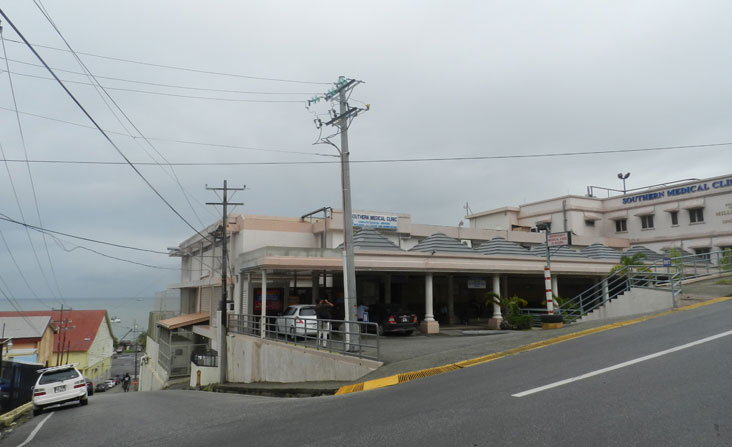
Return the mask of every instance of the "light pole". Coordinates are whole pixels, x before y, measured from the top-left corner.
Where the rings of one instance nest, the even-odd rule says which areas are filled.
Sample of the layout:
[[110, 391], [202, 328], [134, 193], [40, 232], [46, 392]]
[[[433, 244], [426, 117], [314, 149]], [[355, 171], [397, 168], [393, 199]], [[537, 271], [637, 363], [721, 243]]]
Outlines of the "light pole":
[[626, 179], [630, 176], [630, 172], [624, 174], [623, 173], [619, 173], [618, 172], [617, 177], [623, 181], [623, 190], [624, 196], [627, 192], [626, 185]]

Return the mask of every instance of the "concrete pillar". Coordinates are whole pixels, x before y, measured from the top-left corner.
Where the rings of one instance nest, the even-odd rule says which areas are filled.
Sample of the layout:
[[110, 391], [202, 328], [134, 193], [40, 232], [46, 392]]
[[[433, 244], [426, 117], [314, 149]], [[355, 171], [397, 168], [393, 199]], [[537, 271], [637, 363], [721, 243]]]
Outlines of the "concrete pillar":
[[234, 306], [233, 312], [236, 314], [240, 314], [242, 308], [241, 301], [243, 281], [243, 277], [240, 273], [235, 277], [236, 279], [234, 285], [234, 289], [233, 294], [231, 299], [232, 299]]
[[311, 282], [312, 288], [311, 286], [312, 294], [312, 304], [316, 304], [318, 300], [319, 296], [319, 282], [320, 276], [319, 272], [315, 271], [313, 271], [311, 277]]
[[448, 286], [447, 284], [448, 292], [448, 320], [449, 324], [458, 324], [459, 320], [455, 314], [454, 307], [454, 286], [453, 275], [448, 275]]
[[[493, 304], [493, 314], [490, 320], [488, 325], [490, 329], [500, 329], [500, 326], [503, 320], [500, 305], [500, 303], [496, 303], [494, 299]], [[502, 296], [501, 291], [501, 279], [500, 275], [496, 274], [492, 276], [492, 291], [501, 297]]]
[[559, 296], [558, 287], [558, 275], [554, 274], [553, 274], [551, 279], [551, 283], [552, 293], [555, 296]]
[[425, 317], [420, 327], [420, 330], [428, 334], [432, 334], [439, 333], [439, 323], [434, 319], [433, 302], [433, 277], [432, 273], [427, 273], [425, 276]]
[[392, 301], [391, 288], [391, 274], [387, 273], [385, 276], [384, 281], [384, 302], [389, 305]]
[[608, 283], [606, 278], [605, 277], [602, 281], [602, 297], [603, 303], [608, 301], [609, 299], [609, 292]]
[[265, 339], [266, 331], [266, 315], [267, 293], [267, 274], [266, 270], [262, 270], [261, 281], [261, 303], [260, 326], [260, 337]]

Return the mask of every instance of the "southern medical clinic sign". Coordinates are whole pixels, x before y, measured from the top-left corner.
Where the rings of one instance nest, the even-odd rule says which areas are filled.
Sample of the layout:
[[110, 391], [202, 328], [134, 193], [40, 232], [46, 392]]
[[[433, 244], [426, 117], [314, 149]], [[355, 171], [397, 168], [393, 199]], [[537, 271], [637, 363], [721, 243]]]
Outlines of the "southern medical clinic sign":
[[353, 226], [361, 228], [368, 227], [376, 229], [391, 230], [398, 230], [398, 216], [375, 214], [352, 213]]
[[722, 179], [711, 182], [706, 182], [693, 185], [668, 189], [651, 193], [640, 194], [623, 198], [623, 204], [643, 202], [668, 197], [674, 197], [692, 193], [707, 191], [717, 189], [728, 188], [732, 187], [732, 178]]

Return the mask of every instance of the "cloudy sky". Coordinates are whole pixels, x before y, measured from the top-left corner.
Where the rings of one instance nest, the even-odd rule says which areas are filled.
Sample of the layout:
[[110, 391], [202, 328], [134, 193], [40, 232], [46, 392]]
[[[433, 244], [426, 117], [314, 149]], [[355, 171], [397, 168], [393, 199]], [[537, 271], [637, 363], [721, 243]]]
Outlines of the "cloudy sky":
[[[203, 204], [219, 199], [204, 186], [248, 186], [234, 198], [245, 203], [234, 212], [295, 217], [323, 206], [341, 207], [339, 170], [332, 147], [311, 144], [318, 139], [314, 113], [328, 113], [329, 103], [307, 111], [305, 100], [330, 88], [340, 75], [364, 81], [351, 93], [350, 105], [372, 108], [356, 118], [349, 129], [354, 209], [409, 213], [417, 223], [456, 225], [463, 216], [466, 201], [474, 212], [567, 194], [583, 195], [588, 185], [620, 188], [617, 172], [631, 172], [628, 189], [688, 178], [701, 178], [732, 173], [732, 145], [572, 156], [417, 162], [357, 163], [369, 160], [561, 154], [711, 144], [732, 142], [732, 63], [731, 2], [719, 1], [616, 1], [612, 2], [406, 1], [335, 2], [327, 1], [131, 1], [31, 0], [4, 2], [0, 7], [132, 163], [224, 163], [220, 166], [182, 166], [136, 165], [140, 172], [190, 224], [199, 228], [214, 221], [221, 210]], [[6, 20], [2, 20], [5, 51], [0, 66], [0, 141], [3, 151], [0, 172], [0, 212], [3, 216], [64, 233], [159, 251], [178, 244], [193, 232], [128, 165], [88, 163], [125, 161], [44, 68]], [[158, 254], [119, 249], [62, 237], [57, 240], [0, 220], [0, 290], [16, 298], [113, 297], [150, 296], [177, 280], [177, 259]], [[41, 6], [109, 96], [97, 90], [37, 5]], [[145, 267], [93, 254], [78, 245], [112, 256], [168, 269]]]

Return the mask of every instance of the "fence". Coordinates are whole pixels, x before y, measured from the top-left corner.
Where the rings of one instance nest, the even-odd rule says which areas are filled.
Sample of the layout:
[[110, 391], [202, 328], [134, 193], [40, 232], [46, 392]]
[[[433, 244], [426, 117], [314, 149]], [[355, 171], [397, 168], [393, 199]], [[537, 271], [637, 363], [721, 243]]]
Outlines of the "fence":
[[44, 367], [39, 364], [35, 365], [31, 364], [18, 363], [13, 361], [2, 360], [1, 367], [2, 369], [0, 379], [0, 413], [4, 413], [12, 410], [32, 400], [32, 389], [39, 375], [37, 371]]
[[[305, 346], [318, 350], [333, 352], [365, 359], [379, 360], [380, 354], [378, 324], [366, 322], [346, 322], [342, 320], [329, 320], [290, 316], [278, 316], [276, 317], [266, 317], [264, 325], [264, 338], [290, 344]], [[228, 329], [231, 332], [258, 337], [262, 335], [261, 316], [246, 314], [229, 314]]]
[[194, 360], [196, 355], [202, 354], [209, 357], [213, 356], [215, 351], [208, 350], [208, 344], [203, 341], [198, 340], [199, 337], [191, 331], [180, 329], [176, 329], [172, 331], [164, 328], [160, 328], [158, 341], [159, 345], [158, 360], [158, 364], [167, 372], [169, 377], [178, 377], [190, 375], [190, 363]]

